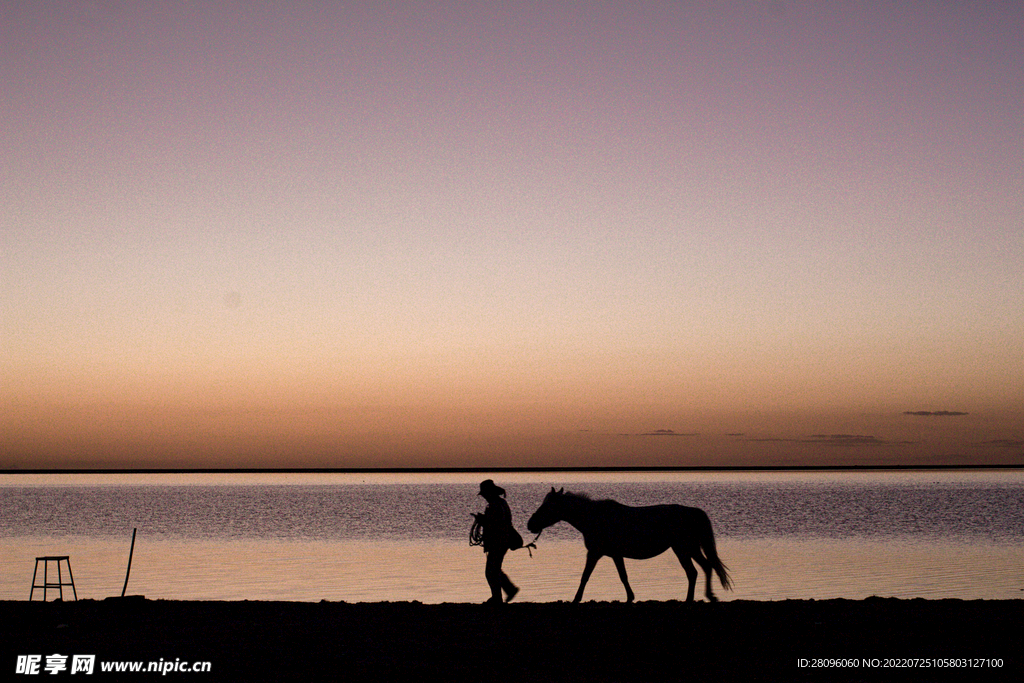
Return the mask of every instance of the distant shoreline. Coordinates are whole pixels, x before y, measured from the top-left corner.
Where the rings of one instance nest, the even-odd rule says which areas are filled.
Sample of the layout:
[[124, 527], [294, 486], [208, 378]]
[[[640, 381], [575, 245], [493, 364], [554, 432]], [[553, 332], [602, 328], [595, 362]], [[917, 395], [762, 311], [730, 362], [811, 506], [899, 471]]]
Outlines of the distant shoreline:
[[700, 602], [655, 602], [515, 603], [498, 607], [459, 603], [388, 602], [384, 603], [148, 600], [131, 597], [73, 602], [0, 601], [0, 621], [8, 631], [0, 644], [0, 667], [13, 667], [19, 655], [95, 655], [97, 661], [210, 662], [211, 670], [202, 680], [361, 680], [472, 681], [495, 679], [512, 681], [803, 680], [1019, 680], [1022, 666], [1018, 637], [1024, 611], [1024, 600], [902, 600], [891, 598], [811, 600]]
[[896, 471], [961, 471], [1024, 470], [1024, 464], [980, 464], [976, 465], [866, 465], [765, 466], [761, 465], [718, 466], [607, 466], [585, 467], [554, 466], [548, 467], [455, 467], [433, 468], [399, 467], [335, 468], [98, 468], [0, 469], [0, 474], [188, 474], [459, 474], [478, 473], [483, 474], [506, 473], [614, 473], [741, 472]]

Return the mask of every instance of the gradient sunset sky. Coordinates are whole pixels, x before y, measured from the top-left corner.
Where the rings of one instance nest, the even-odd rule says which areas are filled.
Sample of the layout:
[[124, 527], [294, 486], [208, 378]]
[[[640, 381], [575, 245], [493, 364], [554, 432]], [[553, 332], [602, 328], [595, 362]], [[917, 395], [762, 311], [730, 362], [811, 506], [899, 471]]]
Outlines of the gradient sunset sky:
[[0, 469], [47, 467], [248, 467], [690, 465], [1024, 463], [1024, 3], [1017, 2], [114, 2], [4, 2], [0, 6]]

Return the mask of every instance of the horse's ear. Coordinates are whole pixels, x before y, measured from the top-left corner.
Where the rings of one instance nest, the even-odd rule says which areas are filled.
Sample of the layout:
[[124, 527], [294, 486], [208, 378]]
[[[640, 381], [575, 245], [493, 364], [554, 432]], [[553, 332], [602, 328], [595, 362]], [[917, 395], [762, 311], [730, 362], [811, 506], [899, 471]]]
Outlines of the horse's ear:
[[557, 492], [560, 494], [564, 493], [564, 487], [563, 487]]
[[551, 490], [552, 493], [556, 493], [555, 489], [552, 485]]

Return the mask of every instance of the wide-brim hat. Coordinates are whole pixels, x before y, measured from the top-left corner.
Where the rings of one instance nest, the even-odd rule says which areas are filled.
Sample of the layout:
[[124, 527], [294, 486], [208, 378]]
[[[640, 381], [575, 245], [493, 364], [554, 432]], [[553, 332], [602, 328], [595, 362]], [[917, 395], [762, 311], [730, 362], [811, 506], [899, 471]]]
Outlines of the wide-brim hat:
[[494, 483], [493, 480], [488, 479], [481, 482], [478, 495], [486, 497], [492, 494], [503, 496], [505, 495], [505, 490]]

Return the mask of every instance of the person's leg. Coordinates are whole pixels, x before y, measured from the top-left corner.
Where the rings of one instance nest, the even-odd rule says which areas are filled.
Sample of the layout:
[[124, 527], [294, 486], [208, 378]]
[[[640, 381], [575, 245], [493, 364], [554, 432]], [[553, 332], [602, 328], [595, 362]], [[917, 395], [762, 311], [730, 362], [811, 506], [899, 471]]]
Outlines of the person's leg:
[[508, 576], [503, 571], [501, 574], [502, 587], [507, 596], [507, 601], [511, 601], [519, 591], [518, 587], [512, 583]]
[[507, 577], [504, 576], [501, 567], [506, 550], [492, 550], [487, 552], [487, 556], [485, 568], [485, 576], [491, 591], [491, 597], [490, 602], [502, 603], [502, 595], [503, 579], [507, 581]]

